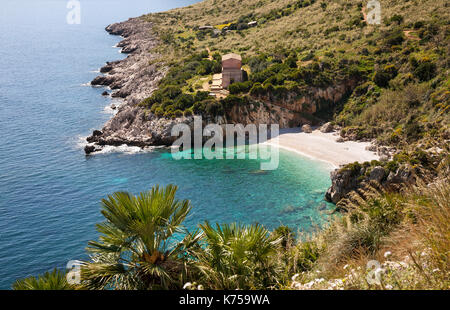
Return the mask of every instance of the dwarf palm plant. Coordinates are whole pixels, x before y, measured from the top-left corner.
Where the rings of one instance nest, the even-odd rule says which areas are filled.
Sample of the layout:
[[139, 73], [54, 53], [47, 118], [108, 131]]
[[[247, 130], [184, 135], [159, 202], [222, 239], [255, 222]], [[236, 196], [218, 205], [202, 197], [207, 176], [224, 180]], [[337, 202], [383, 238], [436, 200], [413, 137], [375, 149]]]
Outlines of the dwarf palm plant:
[[35, 277], [30, 277], [23, 279], [18, 280], [11, 286], [15, 290], [71, 290], [76, 288], [69, 284], [66, 280], [66, 273], [59, 270], [55, 268], [52, 272], [47, 272], [42, 275]]
[[157, 186], [153, 187], [151, 191], [134, 196], [128, 193], [119, 192], [102, 200], [102, 213], [106, 221], [97, 225], [97, 229], [100, 234], [99, 241], [89, 241], [87, 250], [91, 254], [91, 261], [84, 264], [81, 269], [82, 284], [88, 288], [95, 289], [113, 288], [118, 289], [161, 289], [178, 288], [182, 286], [188, 275], [188, 258], [191, 250], [197, 243], [196, 235], [186, 234], [183, 240], [180, 235], [185, 232], [182, 224], [191, 209], [189, 200], [178, 201], [174, 198], [178, 187], [170, 185], [164, 189]]
[[268, 230], [257, 224], [248, 226], [236, 224], [229, 224], [221, 225], [217, 224], [215, 229], [207, 222], [200, 226], [202, 239], [204, 243], [202, 249], [196, 252], [197, 267], [203, 275], [204, 286], [213, 289], [265, 289], [276, 283], [276, 269], [274, 257], [277, 249], [281, 240], [272, 238]]

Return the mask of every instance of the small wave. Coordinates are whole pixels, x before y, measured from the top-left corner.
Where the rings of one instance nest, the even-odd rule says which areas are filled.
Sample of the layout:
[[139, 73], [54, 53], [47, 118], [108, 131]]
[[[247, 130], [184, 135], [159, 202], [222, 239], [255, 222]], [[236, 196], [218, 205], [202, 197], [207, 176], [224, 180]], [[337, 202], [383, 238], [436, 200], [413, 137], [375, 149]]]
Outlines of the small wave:
[[[122, 99], [116, 98], [112, 98], [111, 103], [110, 105], [104, 107], [104, 108], [103, 112], [107, 114], [113, 114], [113, 115], [117, 114], [118, 111], [120, 107], [124, 104], [124, 100]], [[108, 95], [111, 96], [111, 95], [112, 94]], [[114, 109], [112, 108], [115, 107]]]
[[87, 139], [88, 136], [78, 136], [75, 144], [77, 149], [83, 149], [89, 144], [86, 139]]
[[[153, 150], [164, 148], [164, 146], [150, 146], [143, 148], [136, 146], [129, 146], [125, 144], [118, 146], [109, 146], [109, 145], [101, 147], [101, 150], [93, 153], [90, 155], [118, 153], [127, 154], [149, 153], [155, 151]], [[88, 143], [86, 139], [89, 136], [77, 136], [76, 138], [75, 145], [76, 149], [83, 150], [86, 146], [91, 145], [96, 145], [93, 143]]]
[[103, 113], [107, 114], [111, 114], [115, 115], [117, 112], [117, 107], [116, 105], [116, 109], [113, 109], [111, 105], [107, 105], [109, 106], [105, 106], [103, 110]]
[[91, 82], [87, 82], [89, 83], [84, 83], [80, 85], [82, 86], [91, 86]]
[[97, 154], [105, 154], [118, 153], [129, 154], [148, 153], [152, 152], [159, 147], [151, 146], [143, 148], [135, 146], [129, 146], [125, 144], [122, 145], [118, 146], [110, 146], [108, 145], [103, 147], [101, 151], [95, 152], [94, 155]]

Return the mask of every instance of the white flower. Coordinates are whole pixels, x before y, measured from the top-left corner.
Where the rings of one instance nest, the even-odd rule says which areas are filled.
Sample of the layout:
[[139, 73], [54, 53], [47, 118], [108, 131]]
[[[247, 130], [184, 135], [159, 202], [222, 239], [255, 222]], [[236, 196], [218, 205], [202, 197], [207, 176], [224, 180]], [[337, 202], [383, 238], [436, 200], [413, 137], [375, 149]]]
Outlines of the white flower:
[[304, 285], [306, 288], [311, 288], [314, 284], [316, 282], [312, 281], [307, 283]]
[[347, 264], [342, 268], [345, 270], [350, 267], [349, 266], [348, 264]]
[[438, 272], [441, 270], [438, 268], [434, 269], [432, 271], [434, 274], [434, 272]]
[[199, 290], [203, 290], [204, 289], [203, 285], [198, 285], [197, 289]]
[[317, 283], [321, 283], [325, 281], [325, 279], [321, 278], [317, 279], [314, 281]]
[[384, 257], [387, 258], [392, 255], [391, 251], [387, 251], [384, 253]]
[[183, 289], [187, 289], [191, 287], [192, 285], [192, 283], [188, 282], [183, 286]]
[[293, 282], [295, 283], [292, 283], [291, 287], [298, 289], [301, 289], [302, 286], [301, 283], [297, 282]]
[[386, 289], [391, 290], [393, 289], [393, 286], [389, 284], [385, 286]]
[[297, 276], [298, 278], [299, 274], [296, 274], [291, 278], [293, 282], [296, 282]]

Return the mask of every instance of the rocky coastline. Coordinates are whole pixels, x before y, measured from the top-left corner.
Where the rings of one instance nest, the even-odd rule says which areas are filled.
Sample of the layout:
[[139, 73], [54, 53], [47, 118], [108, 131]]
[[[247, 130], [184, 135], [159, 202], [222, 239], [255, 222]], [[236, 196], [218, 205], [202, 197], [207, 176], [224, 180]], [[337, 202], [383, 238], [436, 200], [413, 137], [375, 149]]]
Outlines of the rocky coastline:
[[[139, 105], [142, 100], [150, 96], [157, 87], [159, 82], [167, 72], [167, 68], [156, 62], [158, 55], [151, 52], [158, 44], [158, 38], [152, 30], [152, 24], [140, 18], [132, 18], [126, 21], [109, 25], [105, 29], [109, 34], [124, 37], [116, 46], [121, 48], [121, 52], [128, 55], [125, 59], [106, 63], [99, 71], [103, 74], [98, 76], [91, 82], [91, 86], [102, 87], [108, 87], [111, 91], [111, 97], [122, 99], [123, 103], [116, 107], [117, 113], [105, 124], [101, 130], [95, 130], [87, 139], [88, 144], [84, 147], [87, 155], [99, 151], [106, 145], [118, 146], [123, 145], [144, 147], [154, 145], [169, 145], [172, 141], [168, 139], [170, 131], [175, 121], [159, 118], [150, 113], [146, 113]], [[109, 95], [105, 90], [104, 95]]]
[[[170, 146], [176, 138], [171, 136], [171, 130], [174, 125], [181, 122], [189, 124], [193, 123], [193, 117], [183, 117], [172, 119], [158, 117], [139, 106], [140, 102], [151, 95], [153, 91], [157, 89], [159, 81], [164, 77], [168, 70], [158, 59], [158, 54], [151, 52], [159, 43], [157, 35], [152, 30], [152, 23], [148, 22], [141, 18], [132, 18], [126, 21], [109, 25], [105, 29], [109, 34], [124, 37], [116, 46], [121, 48], [121, 52], [129, 55], [122, 60], [108, 62], [100, 70], [101, 75], [97, 76], [91, 83], [92, 86], [109, 88], [111, 92], [105, 91], [102, 95], [110, 95], [115, 98], [121, 98], [124, 103], [114, 107], [117, 112], [100, 130], [96, 130], [86, 139], [88, 143], [84, 150], [87, 155], [100, 151], [105, 146], [119, 146], [123, 145], [136, 146], [143, 148], [149, 146]], [[252, 123], [279, 123], [281, 128], [294, 127], [304, 124], [305, 128], [312, 124], [303, 117], [303, 112], [301, 108], [307, 101], [312, 113], [318, 108], [313, 105], [315, 100], [333, 102], [338, 101], [355, 85], [355, 81], [350, 81], [346, 84], [323, 90], [317, 89], [297, 104], [273, 103], [263, 97], [260, 104], [247, 106], [235, 106], [229, 114], [214, 122], [221, 123], [227, 122], [247, 124]], [[398, 171], [393, 174], [375, 167], [370, 173], [363, 169], [359, 173], [349, 172], [344, 169], [337, 169], [331, 173], [332, 185], [326, 194], [326, 199], [336, 204], [350, 192], [362, 186], [362, 180], [375, 180], [386, 183], [409, 181], [412, 175], [410, 171]], [[391, 157], [393, 150], [385, 149], [373, 145], [373, 151], [378, 152], [385, 162]], [[340, 128], [327, 123], [320, 129], [324, 132], [340, 131]], [[344, 136], [341, 131], [341, 141], [353, 140], [348, 133]], [[369, 173], [368, 178], [361, 177]]]
[[[123, 99], [123, 104], [114, 107], [117, 113], [105, 124], [101, 130], [95, 130], [87, 139], [85, 150], [87, 155], [100, 151], [105, 145], [118, 146], [123, 145], [143, 147], [152, 146], [170, 146], [176, 138], [170, 135], [173, 125], [180, 123], [192, 124], [192, 117], [181, 117], [174, 119], [159, 117], [139, 106], [140, 102], [151, 95], [153, 91], [157, 89], [158, 83], [167, 73], [168, 69], [159, 59], [159, 55], [151, 51], [159, 44], [157, 35], [152, 29], [152, 23], [140, 18], [132, 18], [126, 21], [109, 25], [105, 29], [109, 34], [122, 36], [123, 40], [117, 44], [128, 57], [122, 60], [108, 62], [100, 69], [101, 75], [92, 80], [91, 85], [97, 87], [108, 87], [112, 93], [105, 91], [103, 95]], [[290, 128], [305, 125], [318, 125], [320, 120], [311, 121], [312, 117], [305, 117], [317, 111], [322, 103], [335, 104], [356, 86], [356, 81], [350, 80], [325, 89], [313, 88], [300, 99], [284, 101], [280, 101], [270, 97], [255, 98], [254, 102], [248, 105], [241, 105], [237, 104], [225, 115], [205, 122], [212, 121], [219, 124], [224, 123], [257, 124], [279, 124], [280, 128]]]

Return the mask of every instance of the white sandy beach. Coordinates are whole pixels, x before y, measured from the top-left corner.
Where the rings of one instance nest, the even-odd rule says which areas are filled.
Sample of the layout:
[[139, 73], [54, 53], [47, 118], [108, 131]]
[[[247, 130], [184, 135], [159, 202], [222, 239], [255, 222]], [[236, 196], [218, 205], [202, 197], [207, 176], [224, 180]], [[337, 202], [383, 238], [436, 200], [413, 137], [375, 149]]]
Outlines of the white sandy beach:
[[336, 168], [342, 165], [357, 161], [362, 162], [374, 160], [379, 160], [379, 156], [373, 152], [365, 149], [371, 143], [348, 141], [340, 143], [335, 141], [340, 137], [336, 132], [332, 133], [321, 133], [318, 129], [309, 134], [302, 132], [300, 128], [280, 130], [280, 135], [273, 139], [267, 141], [266, 143], [270, 145], [274, 145], [286, 150], [292, 151], [313, 159], [324, 161]]

